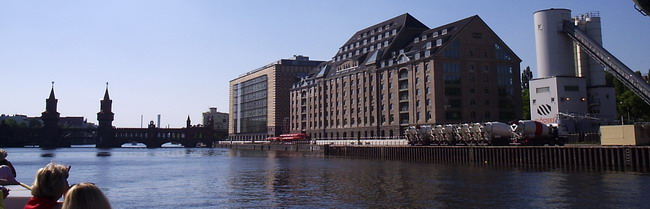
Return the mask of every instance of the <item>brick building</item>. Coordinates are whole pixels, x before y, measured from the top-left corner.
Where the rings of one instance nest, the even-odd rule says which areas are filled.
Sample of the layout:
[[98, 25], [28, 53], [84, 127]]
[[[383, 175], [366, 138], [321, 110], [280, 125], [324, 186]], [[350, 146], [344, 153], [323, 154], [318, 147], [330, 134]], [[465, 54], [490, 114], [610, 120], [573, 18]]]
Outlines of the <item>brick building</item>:
[[393, 138], [400, 136], [405, 127], [412, 125], [496, 121], [508, 121], [521, 118], [520, 59], [510, 49], [479, 16], [474, 16], [431, 29], [407, 13], [356, 32], [341, 48], [330, 61], [324, 62], [291, 87], [289, 106], [290, 132], [295, 133], [301, 132], [309, 134], [312, 138], [321, 139]]

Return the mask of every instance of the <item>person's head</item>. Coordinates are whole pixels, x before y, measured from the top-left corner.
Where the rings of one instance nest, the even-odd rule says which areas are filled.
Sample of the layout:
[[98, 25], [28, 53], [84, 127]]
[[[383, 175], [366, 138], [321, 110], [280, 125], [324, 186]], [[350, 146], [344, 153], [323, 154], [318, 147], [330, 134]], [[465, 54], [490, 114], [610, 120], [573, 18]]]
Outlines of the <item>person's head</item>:
[[31, 192], [34, 197], [54, 199], [58, 199], [68, 190], [69, 186], [67, 180], [69, 173], [69, 168], [70, 167], [54, 163], [50, 163], [37, 171], [34, 182], [32, 187]]
[[7, 151], [3, 150], [5, 149], [0, 149], [0, 161], [3, 160], [5, 160], [8, 154]]
[[111, 209], [110, 203], [103, 193], [98, 187], [91, 183], [81, 183], [73, 186], [69, 189], [64, 198], [62, 209]]

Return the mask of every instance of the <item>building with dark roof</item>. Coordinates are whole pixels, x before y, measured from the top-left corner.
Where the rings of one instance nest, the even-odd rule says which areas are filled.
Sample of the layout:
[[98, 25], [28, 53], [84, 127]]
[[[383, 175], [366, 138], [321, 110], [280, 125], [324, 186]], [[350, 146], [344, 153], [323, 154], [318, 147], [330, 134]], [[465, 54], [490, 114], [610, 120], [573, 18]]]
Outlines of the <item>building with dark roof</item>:
[[309, 60], [309, 57], [297, 55], [291, 59], [282, 59], [246, 73], [230, 81], [228, 137], [232, 140], [262, 140], [272, 136], [278, 136], [283, 133], [288, 133], [290, 124], [289, 117], [289, 91], [293, 83], [299, 81], [299, 78], [304, 77], [317, 66], [324, 61], [319, 61]]
[[320, 65], [292, 86], [290, 109], [291, 133], [303, 132], [317, 139], [334, 139], [385, 138], [398, 137], [406, 127], [414, 125], [496, 121], [508, 121], [519, 119], [521, 114], [520, 60], [513, 52], [489, 27], [479, 16], [474, 16], [435, 28], [429, 28], [409, 14], [404, 14], [356, 32], [342, 47], [331, 60]]

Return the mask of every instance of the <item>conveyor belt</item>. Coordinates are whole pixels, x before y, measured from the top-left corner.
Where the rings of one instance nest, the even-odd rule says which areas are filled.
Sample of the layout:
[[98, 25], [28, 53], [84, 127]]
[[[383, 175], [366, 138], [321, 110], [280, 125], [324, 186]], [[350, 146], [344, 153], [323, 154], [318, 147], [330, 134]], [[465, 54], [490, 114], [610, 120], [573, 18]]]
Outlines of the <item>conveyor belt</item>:
[[600, 45], [583, 32], [570, 21], [564, 21], [564, 32], [568, 35], [579, 45], [593, 58], [604, 66], [606, 71], [612, 74], [616, 78], [629, 88], [638, 96], [648, 104], [650, 105], [650, 85], [633, 71]]

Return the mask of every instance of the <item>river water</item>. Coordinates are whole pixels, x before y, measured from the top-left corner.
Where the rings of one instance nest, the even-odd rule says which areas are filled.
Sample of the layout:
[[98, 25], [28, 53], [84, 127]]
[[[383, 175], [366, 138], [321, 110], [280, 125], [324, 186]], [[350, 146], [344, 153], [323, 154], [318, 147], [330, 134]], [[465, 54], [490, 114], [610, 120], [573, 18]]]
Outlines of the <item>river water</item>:
[[36, 148], [7, 148], [8, 158], [15, 166], [20, 181], [31, 185], [36, 170], [50, 162], [55, 162], [72, 166], [69, 183], [93, 182], [104, 191], [114, 208], [343, 208], [646, 208], [650, 207], [650, 175], [637, 173], [548, 171], [495, 168], [482, 166], [467, 166], [353, 159], [327, 158], [292, 152], [241, 150], [234, 150], [215, 148], [121, 148], [106, 150], [91, 148], [66, 148], [54, 150], [43, 150]]

